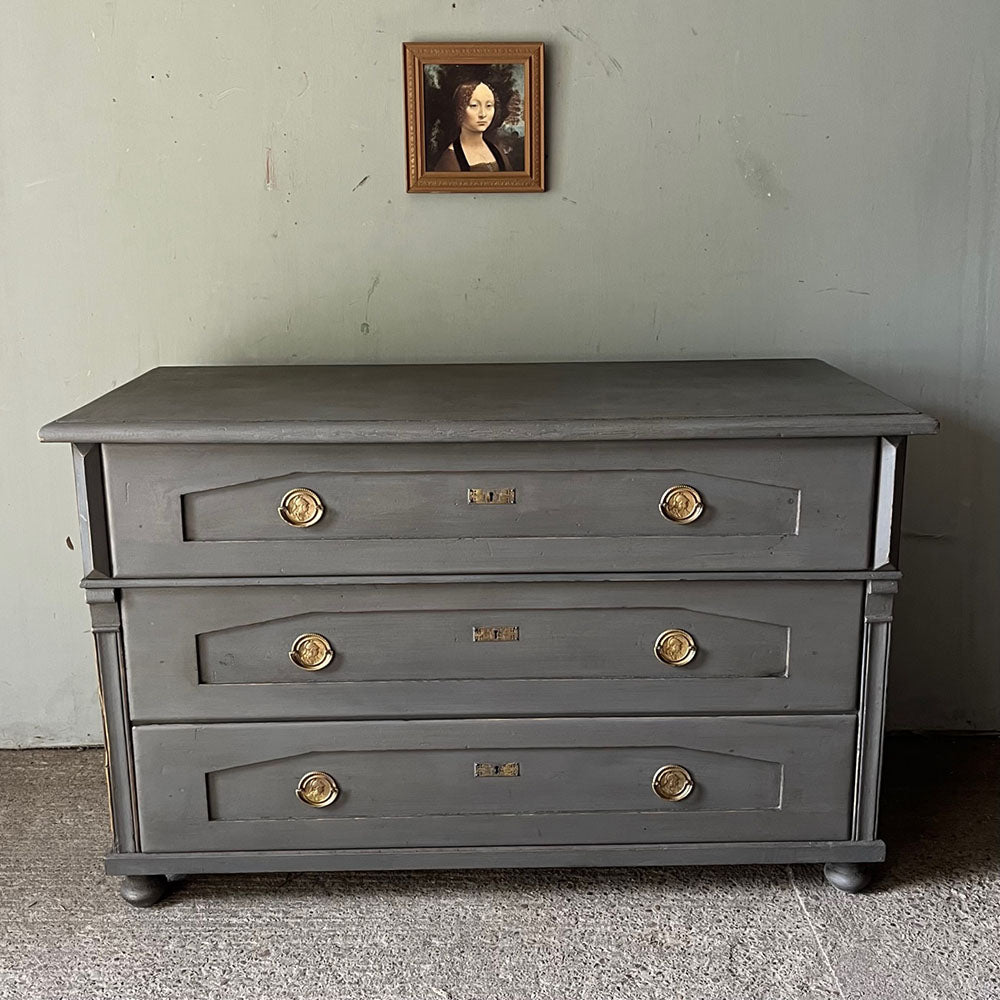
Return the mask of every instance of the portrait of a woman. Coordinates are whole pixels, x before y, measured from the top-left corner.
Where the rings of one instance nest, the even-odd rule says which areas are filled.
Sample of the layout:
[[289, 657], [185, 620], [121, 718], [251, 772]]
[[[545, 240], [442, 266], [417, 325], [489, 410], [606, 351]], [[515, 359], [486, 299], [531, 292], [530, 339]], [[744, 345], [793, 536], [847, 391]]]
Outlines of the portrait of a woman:
[[455, 115], [459, 134], [441, 155], [433, 168], [434, 172], [449, 171], [503, 171], [511, 169], [505, 153], [485, 136], [496, 118], [497, 104], [496, 95], [486, 83], [470, 81], [457, 87], [454, 98]]
[[426, 160], [432, 172], [506, 172], [523, 169], [523, 144], [524, 138], [521, 91], [523, 87], [523, 68], [515, 65], [430, 65], [424, 67]]

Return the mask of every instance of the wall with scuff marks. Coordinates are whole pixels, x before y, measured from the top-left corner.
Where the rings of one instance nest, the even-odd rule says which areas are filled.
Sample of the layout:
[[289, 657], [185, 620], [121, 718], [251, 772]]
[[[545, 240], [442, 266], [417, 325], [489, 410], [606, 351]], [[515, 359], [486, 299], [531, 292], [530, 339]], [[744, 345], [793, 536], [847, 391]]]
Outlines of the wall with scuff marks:
[[[595, 0], [439, 0], [377, 4], [80, 0], [6, 0], [0, 11], [0, 125], [2, 526], [0, 530], [4, 657], [0, 659], [0, 745], [95, 743], [100, 732], [78, 550], [69, 448], [37, 444], [37, 427], [156, 364], [818, 356], [941, 418], [943, 432], [911, 446], [903, 560], [906, 573], [895, 630], [890, 723], [903, 728], [1000, 729], [1000, 517], [1000, 368], [998, 128], [1000, 113], [1000, 7], [995, 0], [805, 3], [636, 0], [622, 8]], [[403, 40], [542, 40], [547, 46], [549, 192], [542, 195], [405, 195], [401, 77]]]

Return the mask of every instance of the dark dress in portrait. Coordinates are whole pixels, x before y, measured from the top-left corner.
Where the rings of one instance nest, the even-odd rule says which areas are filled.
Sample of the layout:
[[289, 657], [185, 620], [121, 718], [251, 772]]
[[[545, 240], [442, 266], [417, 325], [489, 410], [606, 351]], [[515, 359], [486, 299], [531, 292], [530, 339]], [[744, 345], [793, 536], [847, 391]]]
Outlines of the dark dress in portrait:
[[488, 172], [507, 171], [511, 170], [510, 162], [504, 152], [489, 140], [484, 139], [485, 144], [493, 156], [496, 163], [480, 163], [469, 165], [460, 142], [457, 138], [454, 143], [442, 153], [433, 169], [434, 172], [467, 172], [471, 171], [480, 172]]

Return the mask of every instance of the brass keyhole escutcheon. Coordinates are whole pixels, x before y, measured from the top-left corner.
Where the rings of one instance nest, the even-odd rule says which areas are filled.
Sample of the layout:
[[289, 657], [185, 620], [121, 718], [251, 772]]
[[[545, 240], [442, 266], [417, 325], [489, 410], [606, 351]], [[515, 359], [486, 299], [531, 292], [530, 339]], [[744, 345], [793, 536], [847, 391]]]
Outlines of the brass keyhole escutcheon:
[[654, 647], [655, 654], [664, 663], [674, 666], [682, 666], [692, 662], [697, 652], [697, 646], [693, 637], [689, 632], [681, 629], [670, 629], [661, 633], [656, 640]]
[[323, 669], [331, 663], [335, 655], [334, 650], [329, 640], [323, 635], [316, 633], [306, 633], [296, 638], [289, 651], [289, 657], [296, 666], [309, 671], [317, 671]]
[[672, 764], [660, 768], [655, 774], [652, 780], [652, 788], [659, 797], [668, 801], [681, 801], [690, 795], [694, 788], [694, 781], [690, 773], [682, 765]]
[[702, 496], [695, 488], [688, 485], [678, 485], [670, 488], [662, 496], [659, 507], [661, 513], [666, 519], [679, 524], [688, 524], [698, 519], [704, 511], [704, 504]]
[[299, 781], [296, 791], [297, 797], [304, 803], [310, 806], [318, 808], [326, 807], [334, 802], [339, 795], [340, 791], [336, 782], [328, 773], [315, 771], [305, 774]]
[[282, 499], [277, 512], [287, 524], [297, 527], [308, 527], [318, 522], [324, 514], [324, 506], [318, 495], [310, 489], [304, 488], [296, 488], [287, 492]]
[[516, 504], [516, 489], [511, 486], [494, 490], [478, 488], [468, 488], [467, 495], [469, 504], [500, 505]]

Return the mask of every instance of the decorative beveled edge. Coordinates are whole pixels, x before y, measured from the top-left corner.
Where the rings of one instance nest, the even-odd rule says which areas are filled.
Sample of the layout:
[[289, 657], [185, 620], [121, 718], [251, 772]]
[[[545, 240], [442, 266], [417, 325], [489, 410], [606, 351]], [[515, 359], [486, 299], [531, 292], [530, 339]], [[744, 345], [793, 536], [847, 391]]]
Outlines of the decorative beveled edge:
[[117, 875], [167, 872], [190, 874], [264, 872], [393, 870], [401, 868], [424, 869], [521, 867], [654, 866], [670, 865], [823, 863], [828, 861], [877, 862], [885, 860], [885, 842], [881, 840], [843, 840], [839, 841], [800, 841], [665, 843], [466, 847], [444, 848], [371, 848], [287, 851], [162, 852], [158, 853], [124, 852], [106, 854], [104, 865], [107, 875]]
[[569, 418], [550, 420], [450, 420], [446, 422], [409, 419], [374, 421], [335, 420], [231, 421], [224, 425], [196, 420], [137, 419], [128, 423], [61, 419], [43, 428], [43, 442], [126, 444], [355, 444], [419, 442], [546, 441], [621, 441], [766, 438], [786, 439], [936, 434], [938, 422], [921, 414], [891, 413], [878, 415], [782, 416], [722, 417]]
[[877, 623], [891, 623], [893, 619], [893, 608], [894, 600], [899, 588], [897, 579], [874, 579], [869, 581], [866, 590], [864, 608], [865, 622], [870, 624]]
[[[544, 160], [544, 45], [540, 42], [506, 43], [408, 43], [403, 43], [404, 109], [406, 125], [407, 193], [539, 193], [545, 191]], [[454, 64], [486, 62], [494, 63], [525, 63], [525, 86], [524, 105], [529, 124], [525, 134], [527, 171], [500, 174], [476, 175], [437, 174], [427, 171], [422, 138], [423, 108], [422, 68], [425, 63], [444, 62]]]
[[[371, 574], [280, 576], [206, 577], [151, 577], [83, 578], [79, 585], [85, 592], [89, 603], [100, 599], [104, 593], [114, 593], [109, 589], [164, 589], [198, 587], [244, 587], [249, 585], [284, 586], [332, 586], [364, 584], [376, 585], [481, 583], [675, 582], [691, 580], [691, 571], [662, 572], [649, 570], [631, 573], [599, 572], [562, 572], [463, 573], [458, 575], [441, 573]], [[698, 579], [720, 581], [820, 582], [898, 580], [903, 576], [898, 570], [806, 571], [778, 571], [751, 570], [739, 572], [698, 571]]]

